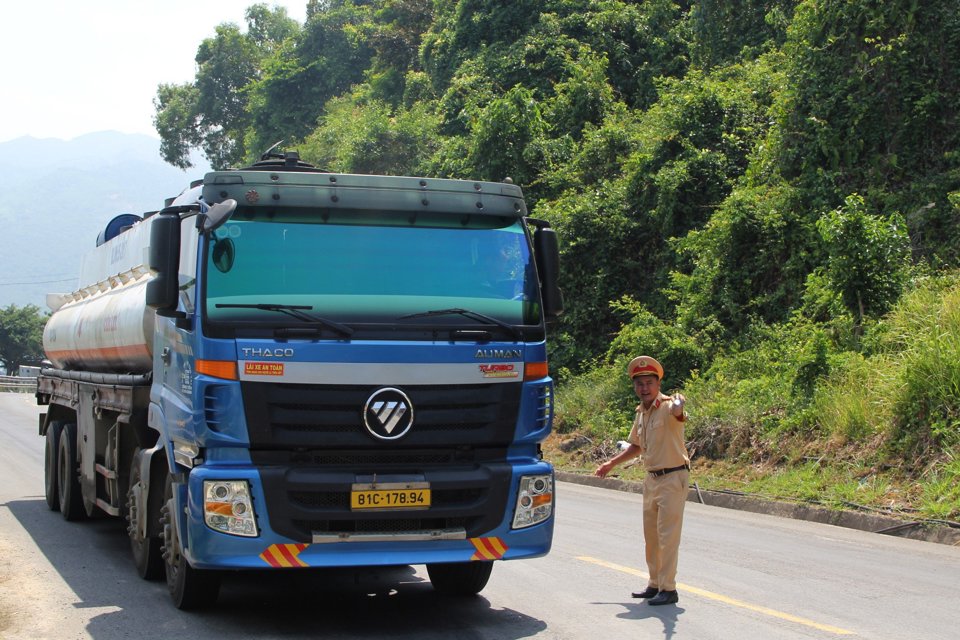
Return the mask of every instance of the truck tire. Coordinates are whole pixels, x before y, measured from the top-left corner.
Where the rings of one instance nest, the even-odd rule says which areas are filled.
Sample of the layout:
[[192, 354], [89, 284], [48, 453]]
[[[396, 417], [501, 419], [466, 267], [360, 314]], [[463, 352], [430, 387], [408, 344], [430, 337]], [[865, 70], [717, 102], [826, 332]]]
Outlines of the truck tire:
[[492, 572], [493, 562], [481, 561], [458, 563], [430, 564], [426, 566], [428, 575], [435, 590], [443, 595], [458, 596], [472, 596], [478, 594], [486, 585]]
[[87, 514], [83, 502], [79, 480], [79, 469], [77, 453], [77, 427], [75, 423], [65, 423], [60, 436], [57, 464], [57, 483], [59, 503], [59, 509], [65, 520], [74, 521], [85, 519]]
[[126, 508], [128, 524], [127, 532], [130, 539], [131, 549], [138, 575], [145, 580], [155, 580], [163, 576], [164, 568], [162, 553], [162, 540], [159, 536], [141, 535], [138, 528], [135, 524], [141, 509], [146, 510], [146, 516], [148, 523], [151, 519], [161, 517], [156, 513], [150, 514], [148, 496], [142, 494], [142, 501], [137, 501], [134, 487], [141, 481], [141, 451], [137, 449], [132, 459], [129, 477]]
[[53, 420], [48, 426], [45, 439], [44, 473], [45, 477], [45, 499], [50, 510], [54, 511], [59, 510], [58, 469], [58, 458], [62, 428], [62, 423]]
[[163, 539], [163, 555], [165, 562], [166, 582], [175, 606], [182, 610], [193, 610], [208, 607], [215, 603], [219, 593], [220, 583], [220, 574], [214, 571], [196, 569], [191, 566], [183, 553], [178, 529], [175, 518], [175, 503], [173, 499], [173, 488], [172, 478], [168, 475], [165, 488], [165, 502], [162, 511]]

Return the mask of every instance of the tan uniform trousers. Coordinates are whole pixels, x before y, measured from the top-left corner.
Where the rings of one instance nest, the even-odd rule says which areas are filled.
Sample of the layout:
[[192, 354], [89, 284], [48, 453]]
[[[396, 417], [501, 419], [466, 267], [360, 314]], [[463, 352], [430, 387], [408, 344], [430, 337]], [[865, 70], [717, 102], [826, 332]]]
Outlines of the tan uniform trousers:
[[647, 474], [643, 486], [643, 524], [646, 561], [649, 573], [649, 586], [668, 591], [676, 591], [676, 576], [684, 506], [688, 495], [689, 471], [682, 469], [659, 476]]

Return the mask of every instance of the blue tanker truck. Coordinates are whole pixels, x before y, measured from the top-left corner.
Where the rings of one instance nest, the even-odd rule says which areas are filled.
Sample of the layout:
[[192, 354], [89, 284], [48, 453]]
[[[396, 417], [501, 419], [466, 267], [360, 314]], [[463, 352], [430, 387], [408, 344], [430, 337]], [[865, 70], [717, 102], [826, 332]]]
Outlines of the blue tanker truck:
[[476, 594], [485, 587], [495, 561], [543, 556], [551, 547], [554, 511], [554, 469], [542, 459], [540, 444], [552, 429], [553, 385], [547, 369], [546, 322], [561, 312], [556, 235], [544, 221], [529, 218], [520, 187], [510, 183], [342, 174], [320, 171], [290, 153], [272, 153], [246, 169], [210, 172], [156, 212], [115, 217], [83, 260], [77, 291], [47, 296], [52, 313], [43, 335], [47, 362], [38, 378], [39, 432], [45, 439], [45, 498], [69, 522], [104, 513], [125, 520], [136, 570], [142, 578], [165, 578], [177, 608], [198, 608], [215, 603], [223, 576], [232, 571], [294, 571], [326, 567], [424, 564], [435, 590], [450, 594]]

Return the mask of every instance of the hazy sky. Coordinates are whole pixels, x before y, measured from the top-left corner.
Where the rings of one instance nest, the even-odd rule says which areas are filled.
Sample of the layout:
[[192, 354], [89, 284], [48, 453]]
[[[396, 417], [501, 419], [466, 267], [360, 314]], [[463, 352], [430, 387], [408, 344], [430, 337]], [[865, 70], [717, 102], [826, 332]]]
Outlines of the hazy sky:
[[[0, 143], [23, 136], [70, 139], [86, 133], [108, 130], [157, 136], [152, 125], [156, 87], [162, 83], [185, 83], [194, 79], [196, 49], [204, 38], [213, 36], [216, 24], [234, 22], [245, 30], [244, 10], [256, 0], [15, 0], [4, 3], [0, 33], [0, 59], [2, 63], [2, 90], [0, 94]], [[303, 23], [307, 0], [262, 0], [268, 5], [286, 7], [289, 16]]]

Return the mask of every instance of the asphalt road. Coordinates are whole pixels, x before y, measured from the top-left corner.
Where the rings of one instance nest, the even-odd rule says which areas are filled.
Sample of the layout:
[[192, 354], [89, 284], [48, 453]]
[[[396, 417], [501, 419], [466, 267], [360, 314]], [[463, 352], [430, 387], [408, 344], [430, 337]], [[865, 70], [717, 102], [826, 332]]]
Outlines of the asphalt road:
[[99, 639], [188, 637], [192, 640], [259, 638], [355, 638], [501, 640], [528, 638], [573, 639], [720, 639], [757, 640], [805, 638], [952, 639], [960, 637], [960, 548], [688, 503], [681, 553], [678, 606], [651, 607], [628, 596], [646, 583], [640, 531], [641, 496], [560, 482], [554, 549], [545, 559], [498, 563], [487, 589], [477, 598], [447, 599], [433, 593], [423, 567], [231, 576], [225, 583], [216, 609], [199, 613], [180, 612], [170, 603], [164, 583], [140, 581], [133, 567], [122, 525], [112, 519], [70, 524], [46, 507], [43, 497], [43, 441], [37, 434], [37, 410], [30, 395], [0, 393], [0, 638]]

